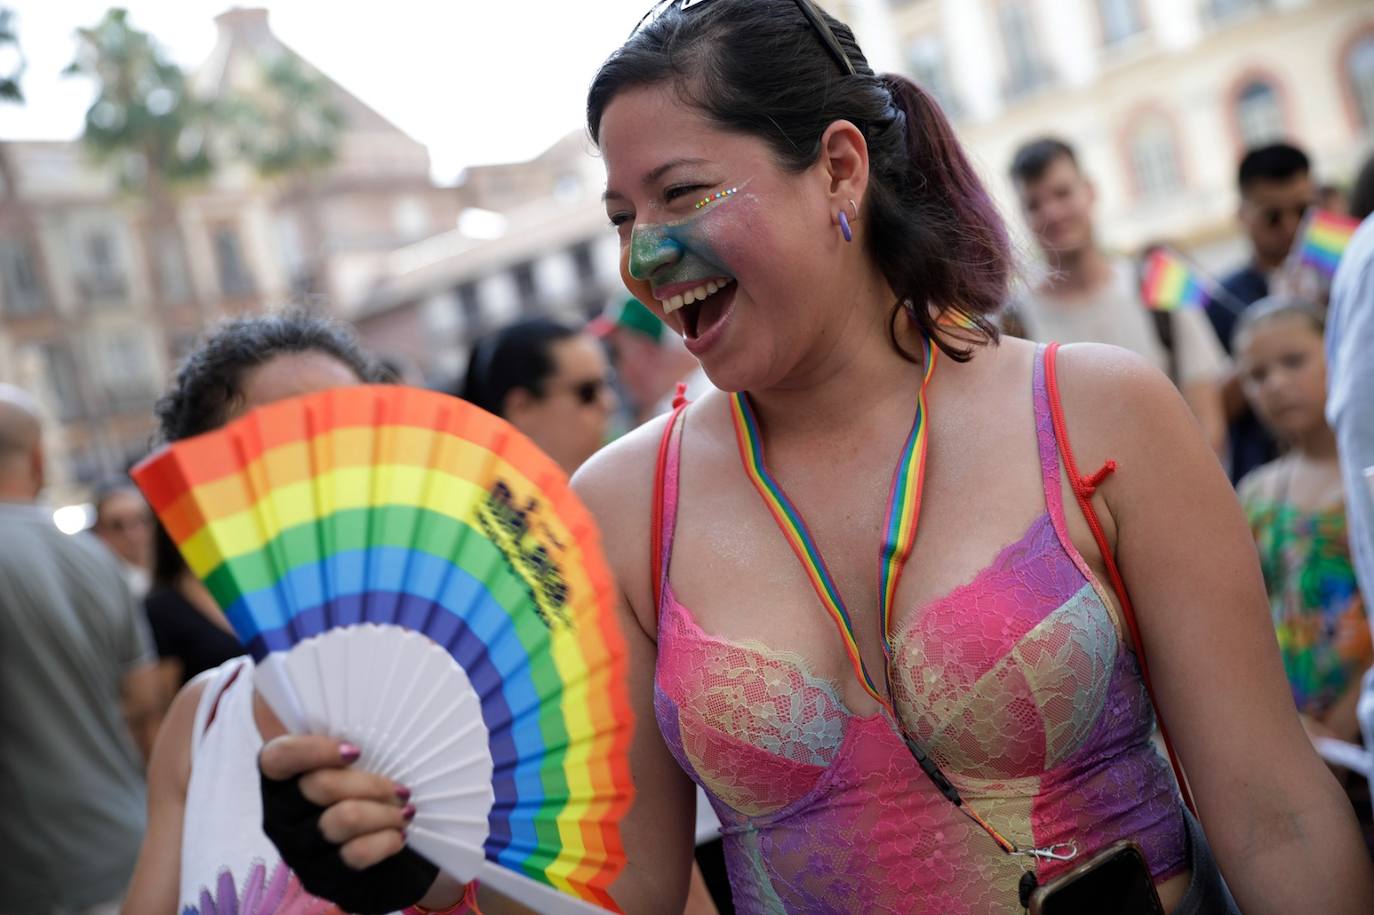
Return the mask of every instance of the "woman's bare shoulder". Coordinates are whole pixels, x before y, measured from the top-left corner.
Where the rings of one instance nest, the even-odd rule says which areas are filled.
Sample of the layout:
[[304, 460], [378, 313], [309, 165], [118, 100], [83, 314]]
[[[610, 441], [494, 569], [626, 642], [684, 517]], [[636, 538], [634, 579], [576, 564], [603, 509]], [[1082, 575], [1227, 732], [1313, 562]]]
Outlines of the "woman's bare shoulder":
[[621, 524], [637, 509], [647, 509], [651, 496], [658, 451], [669, 417], [665, 415], [654, 418], [604, 447], [584, 463], [572, 477], [572, 488], [600, 520], [612, 519]]
[[1186, 404], [1172, 382], [1144, 357], [1116, 346], [1088, 343], [1065, 345], [1056, 356], [1056, 374], [1058, 390], [1073, 449], [1080, 455], [1080, 467], [1096, 466], [1106, 459], [1134, 453], [1153, 454], [1182, 434], [1201, 440], [1201, 433]]

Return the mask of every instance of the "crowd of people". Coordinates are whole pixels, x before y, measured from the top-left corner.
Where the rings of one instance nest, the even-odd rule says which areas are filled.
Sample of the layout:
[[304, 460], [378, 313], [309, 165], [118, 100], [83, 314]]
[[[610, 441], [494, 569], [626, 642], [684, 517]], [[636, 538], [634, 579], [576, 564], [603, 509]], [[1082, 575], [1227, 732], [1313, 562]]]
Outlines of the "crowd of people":
[[[622, 827], [629, 864], [612, 892], [625, 912], [1014, 912], [1120, 840], [1136, 842], [1163, 910], [1174, 914], [1374, 910], [1374, 822], [1367, 775], [1325, 765], [1323, 740], [1374, 747], [1374, 505], [1374, 219], [1374, 158], [1344, 200], [1322, 190], [1302, 149], [1285, 142], [1249, 150], [1237, 165], [1238, 221], [1249, 255], [1212, 286], [1206, 307], [1152, 310], [1141, 293], [1140, 257], [1106, 250], [1096, 224], [1094, 183], [1068, 141], [1040, 136], [1018, 148], [1007, 169], [1043, 263], [1018, 283], [1006, 226], [936, 103], [907, 78], [873, 72], [848, 27], [804, 0], [666, 4], [602, 66], [589, 92], [588, 126], [608, 169], [606, 201], [629, 294], [582, 326], [528, 317], [476, 339], [451, 393], [505, 419], [563, 468], [600, 522], [619, 592], [637, 723], [630, 759], [638, 796]], [[41, 411], [27, 392], [0, 385], [0, 803], [0, 913], [30, 915], [239, 911], [248, 885], [277, 912], [344, 911], [522, 912], [514, 903], [445, 876], [403, 843], [413, 808], [406, 787], [352, 768], [359, 748], [286, 732], [253, 685], [252, 668], [224, 615], [127, 478], [99, 487], [90, 534], [63, 536], [37, 504], [44, 485]], [[159, 441], [173, 442], [219, 427], [257, 406], [314, 390], [395, 380], [343, 325], [314, 313], [288, 311], [224, 322], [196, 344], [158, 405]], [[1290, 255], [1314, 209], [1340, 206], [1363, 223], [1333, 280], [1302, 274]]]

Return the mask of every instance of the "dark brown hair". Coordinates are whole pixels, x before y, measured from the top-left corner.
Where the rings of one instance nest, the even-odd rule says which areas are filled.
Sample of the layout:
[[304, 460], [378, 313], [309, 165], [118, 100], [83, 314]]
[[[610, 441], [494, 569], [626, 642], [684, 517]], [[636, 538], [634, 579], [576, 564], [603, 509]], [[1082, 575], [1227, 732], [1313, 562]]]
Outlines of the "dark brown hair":
[[525, 389], [538, 398], [545, 396], [544, 384], [557, 368], [552, 351], [555, 344], [576, 337], [578, 332], [572, 328], [548, 318], [531, 318], [514, 323], [483, 337], [474, 344], [459, 396], [494, 415], [503, 416], [505, 400], [512, 390]]
[[1055, 161], [1064, 158], [1078, 168], [1078, 159], [1073, 147], [1066, 142], [1056, 137], [1041, 137], [1022, 144], [1014, 153], [1009, 172], [1013, 180], [1023, 185], [1038, 181]]
[[[892, 308], [892, 339], [899, 352], [908, 355], [896, 337], [896, 317], [902, 307], [942, 350], [956, 359], [969, 359], [972, 349], [955, 344], [995, 342], [999, 333], [988, 317], [1003, 305], [1012, 266], [1006, 226], [934, 99], [903, 75], [873, 73], [848, 26], [816, 8], [813, 13], [827, 22], [856, 72], [849, 75], [829, 52], [795, 0], [712, 0], [683, 11], [675, 2], [637, 31], [601, 66], [589, 90], [587, 117], [591, 137], [597, 142], [604, 111], [620, 91], [666, 82], [722, 129], [755, 136], [767, 143], [783, 168], [799, 173], [818, 161], [822, 134], [834, 121], [849, 120], [862, 130], [869, 149], [871, 177], [864, 208], [866, 249], [900, 299]], [[940, 326], [940, 318], [964, 319], [968, 330]]]
[[376, 383], [385, 380], [375, 362], [361, 348], [351, 327], [331, 318], [301, 310], [229, 319], [213, 327], [178, 367], [172, 386], [158, 401], [155, 408], [163, 441], [173, 442], [223, 426], [232, 409], [243, 398], [243, 381], [249, 371], [284, 353], [316, 352], [333, 358], [349, 368], [361, 383]]
[[1290, 144], [1279, 142], [1248, 150], [1239, 164], [1237, 171], [1237, 180], [1240, 193], [1245, 194], [1256, 184], [1262, 182], [1285, 182], [1293, 178], [1310, 173], [1310, 160], [1302, 150]]

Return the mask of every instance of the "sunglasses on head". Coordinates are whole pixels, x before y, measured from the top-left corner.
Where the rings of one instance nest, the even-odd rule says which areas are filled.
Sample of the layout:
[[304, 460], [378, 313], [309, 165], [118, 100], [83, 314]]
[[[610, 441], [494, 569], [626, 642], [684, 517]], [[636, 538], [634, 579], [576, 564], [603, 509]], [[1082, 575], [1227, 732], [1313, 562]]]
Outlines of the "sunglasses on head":
[[[827, 51], [835, 60], [845, 75], [856, 75], [856, 70], [833, 31], [823, 17], [809, 0], [793, 0]], [[712, 0], [658, 0], [642, 18], [632, 31], [631, 36], [640, 31], [643, 27], [675, 4], [684, 12], [696, 6], [703, 5]]]

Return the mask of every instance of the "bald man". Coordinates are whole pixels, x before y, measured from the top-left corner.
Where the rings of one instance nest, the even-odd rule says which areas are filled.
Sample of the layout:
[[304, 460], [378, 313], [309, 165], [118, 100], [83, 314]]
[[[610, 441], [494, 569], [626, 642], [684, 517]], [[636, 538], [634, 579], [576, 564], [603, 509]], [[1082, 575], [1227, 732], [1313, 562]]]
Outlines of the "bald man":
[[66, 536], [54, 527], [50, 513], [35, 504], [44, 484], [41, 422], [33, 399], [19, 389], [0, 384], [0, 911], [9, 915], [103, 915], [116, 912], [130, 877], [146, 822], [143, 766], [162, 706], [153, 653], [141, 611], [131, 598], [115, 556], [92, 538]]

